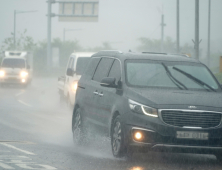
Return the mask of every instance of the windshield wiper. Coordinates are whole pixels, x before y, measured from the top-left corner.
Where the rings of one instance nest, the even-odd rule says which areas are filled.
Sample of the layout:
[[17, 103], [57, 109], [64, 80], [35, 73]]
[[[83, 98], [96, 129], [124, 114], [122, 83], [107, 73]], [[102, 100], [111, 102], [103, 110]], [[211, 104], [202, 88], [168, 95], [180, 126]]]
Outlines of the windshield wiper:
[[[164, 67], [166, 71], [168, 76], [169, 76], [171, 81], [179, 88], [180, 88], [182, 91], [184, 87], [184, 89], [188, 90], [188, 89], [184, 84], [179, 81], [172, 75], [167, 66], [163, 63], [162, 64]], [[182, 86], [183, 88], [180, 87]]]
[[203, 87], [206, 87], [211, 90], [215, 92], [217, 91], [209, 85], [197, 78], [188, 73], [183, 71], [184, 70], [178, 69], [180, 68], [173, 67], [173, 69], [183, 74], [194, 81], [195, 82]]

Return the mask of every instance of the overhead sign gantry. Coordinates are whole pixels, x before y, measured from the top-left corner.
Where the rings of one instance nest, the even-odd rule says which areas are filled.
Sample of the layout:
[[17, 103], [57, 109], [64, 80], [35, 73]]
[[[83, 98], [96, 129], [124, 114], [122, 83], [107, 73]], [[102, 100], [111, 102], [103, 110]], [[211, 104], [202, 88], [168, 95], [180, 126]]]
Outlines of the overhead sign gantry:
[[[48, 21], [48, 35], [47, 54], [47, 65], [48, 69], [50, 68], [51, 64], [51, 19], [53, 17], [59, 16], [59, 21], [66, 22], [98, 22], [99, 0], [49, 0], [47, 1], [48, 5], [48, 15], [47, 13]], [[55, 3], [59, 3], [59, 14], [55, 14], [51, 12], [51, 5]]]
[[98, 16], [99, 2], [98, 0], [94, 0], [82, 1], [84, 0], [72, 1], [61, 0], [57, 2], [61, 3], [59, 5], [59, 21], [72, 22], [98, 22]]

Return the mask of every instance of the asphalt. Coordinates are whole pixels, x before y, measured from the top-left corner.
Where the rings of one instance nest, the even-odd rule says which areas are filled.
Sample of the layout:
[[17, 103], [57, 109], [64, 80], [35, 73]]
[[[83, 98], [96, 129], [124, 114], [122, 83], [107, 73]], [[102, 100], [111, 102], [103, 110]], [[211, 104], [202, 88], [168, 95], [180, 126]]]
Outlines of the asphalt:
[[0, 169], [8, 169], [23, 170], [28, 169], [51, 170], [57, 169], [60, 170], [198, 170], [218, 170], [222, 169], [222, 164], [216, 160], [215, 156], [211, 155], [185, 154], [151, 153], [145, 154], [135, 154], [130, 160], [125, 158], [119, 159], [113, 158], [109, 139], [95, 134], [91, 141], [90, 145], [80, 147], [74, 146], [72, 140], [71, 123], [72, 111], [64, 103], [60, 103], [57, 88], [57, 78], [34, 78], [32, 83], [28, 88], [23, 88], [16, 86], [11, 86], [0, 88]]

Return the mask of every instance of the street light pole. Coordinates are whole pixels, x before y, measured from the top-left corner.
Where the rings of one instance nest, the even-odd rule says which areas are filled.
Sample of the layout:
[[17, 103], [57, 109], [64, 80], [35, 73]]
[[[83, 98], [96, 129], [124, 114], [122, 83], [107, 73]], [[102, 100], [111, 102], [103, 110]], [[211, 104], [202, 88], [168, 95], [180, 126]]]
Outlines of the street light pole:
[[179, 26], [179, 0], [177, 0], [177, 53], [180, 53], [180, 41], [179, 28], [180, 24]]
[[210, 30], [211, 26], [210, 28], [211, 20], [211, 0], [209, 0], [209, 6], [208, 13], [209, 11], [208, 18], [208, 45], [207, 58], [207, 62], [209, 68], [210, 66]]
[[16, 14], [27, 13], [38, 12], [36, 10], [34, 11], [20, 11], [14, 10], [14, 32], [13, 36], [14, 42], [14, 49], [15, 51], [17, 47], [16, 46]]
[[196, 59], [200, 60], [199, 59], [199, 42], [200, 44], [199, 39], [199, 0], [195, 0], [195, 55]]
[[162, 14], [161, 17], [161, 52], [163, 52], [164, 44], [164, 28], [166, 25], [164, 22], [164, 14]]

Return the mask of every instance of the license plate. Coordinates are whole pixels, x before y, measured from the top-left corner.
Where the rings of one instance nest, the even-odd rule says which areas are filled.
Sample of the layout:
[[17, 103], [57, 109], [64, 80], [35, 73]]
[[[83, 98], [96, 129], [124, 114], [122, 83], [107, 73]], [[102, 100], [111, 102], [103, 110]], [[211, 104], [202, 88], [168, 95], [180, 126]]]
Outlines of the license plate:
[[210, 134], [201, 132], [195, 132], [181, 131], [177, 131], [176, 137], [180, 139], [189, 139], [204, 140], [208, 140], [208, 135]]

